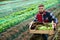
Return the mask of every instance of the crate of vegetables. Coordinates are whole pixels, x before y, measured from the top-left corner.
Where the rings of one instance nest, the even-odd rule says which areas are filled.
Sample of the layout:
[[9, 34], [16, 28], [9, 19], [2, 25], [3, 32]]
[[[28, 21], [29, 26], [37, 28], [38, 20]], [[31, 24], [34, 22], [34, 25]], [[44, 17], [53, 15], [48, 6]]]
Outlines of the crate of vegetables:
[[35, 34], [47, 34], [51, 35], [54, 34], [53, 23], [49, 23], [39, 24], [36, 23], [34, 24], [29, 28], [29, 32]]

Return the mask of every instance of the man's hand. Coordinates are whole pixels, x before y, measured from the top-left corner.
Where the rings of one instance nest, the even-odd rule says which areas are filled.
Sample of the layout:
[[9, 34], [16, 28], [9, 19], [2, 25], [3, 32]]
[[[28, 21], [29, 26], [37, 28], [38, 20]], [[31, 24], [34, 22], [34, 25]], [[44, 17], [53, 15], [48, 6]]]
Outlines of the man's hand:
[[54, 25], [54, 30], [56, 30], [56, 25], [57, 27], [56, 23], [52, 24]]
[[56, 23], [53, 24], [54, 26], [55, 29], [57, 25], [56, 24]]
[[29, 30], [34, 22], [33, 20], [29, 25], [29, 27], [30, 25]]

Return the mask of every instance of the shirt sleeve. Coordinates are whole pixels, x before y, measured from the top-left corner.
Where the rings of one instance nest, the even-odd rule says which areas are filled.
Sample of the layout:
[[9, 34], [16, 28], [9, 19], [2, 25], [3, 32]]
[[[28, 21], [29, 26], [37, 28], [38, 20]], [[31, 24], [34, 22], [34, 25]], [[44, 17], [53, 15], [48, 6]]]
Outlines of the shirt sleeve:
[[36, 14], [33, 21], [36, 22], [37, 20], [37, 16]]
[[56, 23], [58, 23], [58, 19], [55, 17], [53, 13], [50, 13], [50, 17], [51, 16], [53, 21]]

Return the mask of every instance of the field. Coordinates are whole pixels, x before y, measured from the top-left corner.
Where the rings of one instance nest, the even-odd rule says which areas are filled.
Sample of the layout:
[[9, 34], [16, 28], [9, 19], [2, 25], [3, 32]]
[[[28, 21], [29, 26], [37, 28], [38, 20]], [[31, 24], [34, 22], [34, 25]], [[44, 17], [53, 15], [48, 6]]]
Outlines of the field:
[[[33, 1], [32, 0], [28, 2], [28, 1], [25, 1], [24, 3], [23, 2], [19, 2], [18, 1], [13, 3], [13, 2], [11, 3], [10, 2], [9, 3], [8, 2], [6, 4], [4, 3], [3, 2], [0, 4], [1, 6], [0, 6], [0, 40], [30, 40], [30, 38], [33, 38], [31, 40], [35, 39], [35, 37], [34, 36], [32, 37], [33, 34], [31, 34], [29, 33], [29, 26], [27, 24], [29, 24], [32, 20], [34, 20], [34, 17], [37, 13], [38, 12], [38, 5], [43, 4], [45, 5], [46, 10], [50, 10], [55, 13], [56, 17], [58, 18], [59, 21], [60, 22], [60, 18], [59, 17], [60, 17], [60, 5], [58, 5], [59, 4], [57, 0], [55, 1], [55, 0], [51, 0], [50, 2], [49, 0], [43, 2], [39, 0], [39, 1], [35, 1], [34, 0]], [[58, 33], [57, 35], [58, 37], [57, 37], [57, 40], [60, 40], [59, 38], [60, 38], [59, 34], [60, 35], [60, 31]], [[60, 28], [59, 26], [60, 26], [60, 23], [58, 23], [58, 25], [57, 26]], [[38, 39], [37, 40], [40, 40], [40, 38], [39, 37], [37, 37]], [[59, 28], [58, 30], [60, 30]], [[50, 3], [52, 3], [50, 4]], [[39, 1], [40, 1], [40, 2]], [[53, 1], [54, 1], [54, 2]], [[22, 3], [22, 4], [21, 4]], [[9, 10], [8, 10], [9, 9]]]

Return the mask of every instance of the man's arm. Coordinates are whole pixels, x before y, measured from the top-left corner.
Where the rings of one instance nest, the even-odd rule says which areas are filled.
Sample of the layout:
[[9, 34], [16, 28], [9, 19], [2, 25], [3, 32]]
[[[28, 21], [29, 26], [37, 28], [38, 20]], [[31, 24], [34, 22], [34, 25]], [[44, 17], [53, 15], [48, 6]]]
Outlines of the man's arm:
[[54, 27], [54, 30], [56, 30], [56, 27], [58, 22], [57, 18], [52, 14], [54, 13], [50, 13], [50, 17], [51, 15], [53, 22], [54, 20], [54, 25], [53, 23]]
[[55, 21], [53, 22], [57, 24], [58, 22], [57, 18], [52, 14], [54, 13], [50, 13], [50, 15], [52, 18], [52, 20]]
[[29, 24], [31, 25], [37, 21], [37, 18], [35, 14], [34, 20]]

